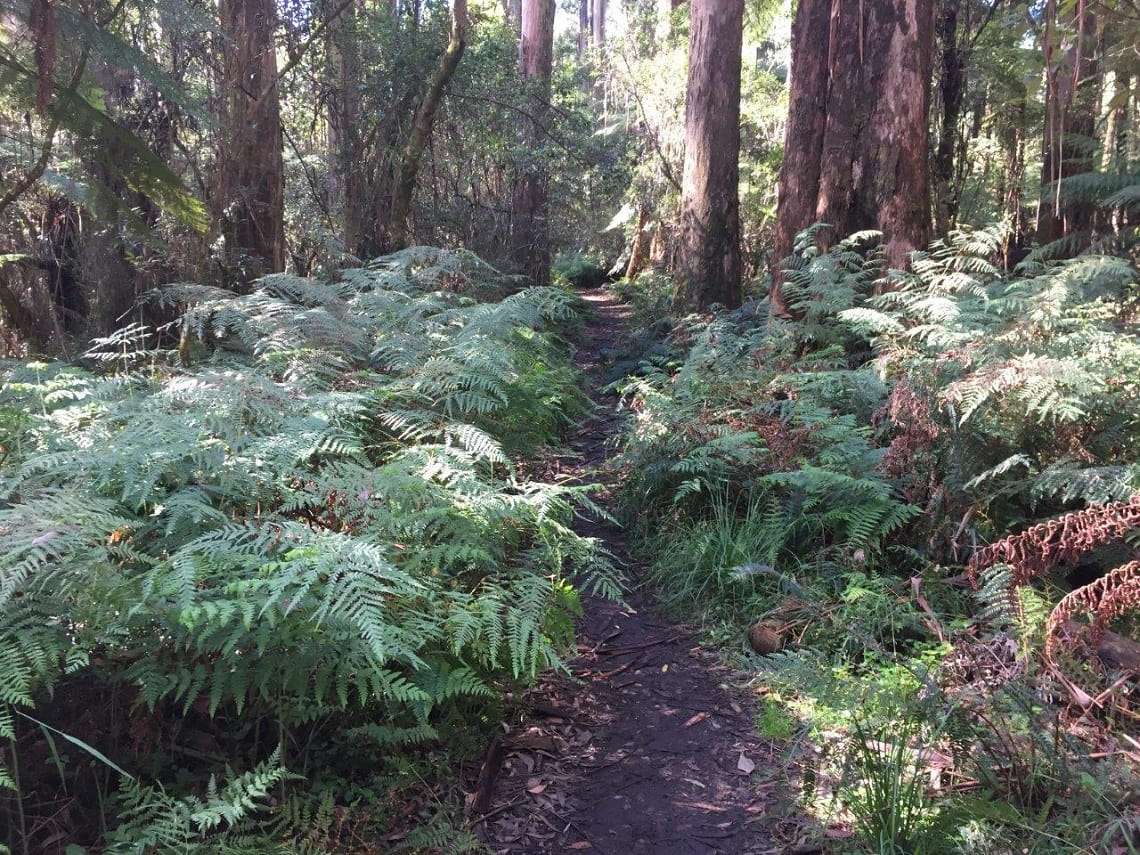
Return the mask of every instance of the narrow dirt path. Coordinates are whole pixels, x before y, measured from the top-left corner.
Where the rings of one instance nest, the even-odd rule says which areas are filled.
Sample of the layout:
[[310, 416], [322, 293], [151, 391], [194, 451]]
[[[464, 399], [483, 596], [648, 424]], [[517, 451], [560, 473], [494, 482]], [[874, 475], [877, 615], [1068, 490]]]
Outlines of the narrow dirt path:
[[[594, 521], [582, 521], [580, 532], [600, 538], [630, 570], [632, 585], [624, 606], [593, 599], [586, 601], [577, 656], [570, 663], [571, 674], [550, 674], [527, 695], [526, 713], [505, 725], [504, 758], [487, 815], [475, 827], [495, 853], [565, 853], [688, 855], [756, 855], [780, 852], [773, 785], [765, 780], [779, 760], [776, 749], [756, 736], [747, 699], [722, 685], [732, 675], [715, 654], [696, 646], [692, 630], [662, 617], [649, 594], [637, 588], [637, 564], [620, 529]], [[603, 359], [621, 341], [628, 318], [623, 306], [601, 289], [581, 293], [595, 311], [577, 360], [589, 379], [591, 397], [599, 404], [595, 418], [579, 427], [570, 442], [571, 455], [554, 460], [555, 474], [605, 482], [614, 475], [605, 466], [621, 428], [616, 397], [599, 393]]]

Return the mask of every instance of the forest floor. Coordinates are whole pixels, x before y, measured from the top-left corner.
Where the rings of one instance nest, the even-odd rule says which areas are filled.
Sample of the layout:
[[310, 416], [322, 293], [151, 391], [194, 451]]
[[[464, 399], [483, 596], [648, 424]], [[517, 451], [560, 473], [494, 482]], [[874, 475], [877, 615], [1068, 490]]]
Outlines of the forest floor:
[[[483, 792], [485, 816], [476, 822], [476, 831], [495, 853], [566, 853], [686, 855], [742, 855], [821, 851], [802, 844], [803, 823], [790, 816], [781, 763], [782, 747], [764, 741], [756, 732], [752, 703], [757, 694], [728, 685], [741, 680], [718, 650], [698, 644], [695, 630], [664, 617], [644, 584], [624, 531], [605, 521], [582, 520], [578, 531], [600, 539], [622, 564], [630, 579], [624, 604], [586, 597], [576, 657], [569, 661], [569, 673], [549, 673], [528, 694], [520, 714], [504, 724], [501, 747], [489, 752], [488, 768], [500, 767], [492, 788]], [[579, 426], [569, 440], [569, 452], [549, 458], [547, 477], [602, 483], [601, 506], [612, 502], [616, 470], [610, 459], [622, 431], [617, 396], [604, 390], [606, 357], [620, 350], [628, 325], [628, 311], [611, 295], [601, 289], [579, 292], [594, 310], [576, 358], [597, 407], [593, 418]]]

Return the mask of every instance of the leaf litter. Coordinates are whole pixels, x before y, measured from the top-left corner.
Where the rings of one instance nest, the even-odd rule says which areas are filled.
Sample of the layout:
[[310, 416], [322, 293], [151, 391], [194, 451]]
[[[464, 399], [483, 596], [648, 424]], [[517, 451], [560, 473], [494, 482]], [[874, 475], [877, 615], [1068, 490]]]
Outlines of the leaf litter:
[[[523, 697], [522, 711], [503, 725], [502, 745], [506, 755], [493, 786], [490, 811], [472, 820], [476, 832], [496, 854], [587, 852], [609, 855], [771, 855], [788, 851], [784, 843], [801, 839], [806, 822], [777, 793], [783, 775], [778, 747], [761, 739], [755, 729], [748, 696], [726, 688], [721, 652], [692, 646], [693, 630], [664, 619], [647, 593], [634, 588], [623, 605], [584, 596], [577, 656], [568, 662], [569, 672], [549, 672]], [[598, 354], [612, 351], [625, 326], [624, 308], [601, 289], [581, 293], [596, 312], [577, 360], [593, 383], [599, 412], [571, 438], [573, 453], [548, 456], [546, 477], [597, 479], [606, 469], [606, 451], [621, 428], [614, 395], [600, 394]], [[582, 520], [580, 533], [598, 537], [627, 565], [634, 566], [623, 533], [603, 522]]]

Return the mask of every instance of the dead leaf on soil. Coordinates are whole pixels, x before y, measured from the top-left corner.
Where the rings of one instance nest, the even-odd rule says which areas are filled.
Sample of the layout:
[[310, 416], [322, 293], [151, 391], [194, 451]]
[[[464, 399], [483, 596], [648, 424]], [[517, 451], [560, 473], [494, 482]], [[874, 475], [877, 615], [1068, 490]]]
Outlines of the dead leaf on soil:
[[548, 785], [537, 778], [530, 778], [527, 783], [527, 792], [536, 795], [543, 793], [546, 789]]
[[741, 753], [738, 760], [737, 769], [744, 775], [750, 775], [756, 768], [756, 764], [745, 755], [746, 754]]
[[694, 715], [687, 720], [684, 725], [686, 728], [691, 727], [709, 718], [710, 714], [707, 712], [701, 712]]
[[566, 848], [573, 850], [584, 850], [592, 848], [592, 844], [586, 841], [582, 841], [571, 845]]

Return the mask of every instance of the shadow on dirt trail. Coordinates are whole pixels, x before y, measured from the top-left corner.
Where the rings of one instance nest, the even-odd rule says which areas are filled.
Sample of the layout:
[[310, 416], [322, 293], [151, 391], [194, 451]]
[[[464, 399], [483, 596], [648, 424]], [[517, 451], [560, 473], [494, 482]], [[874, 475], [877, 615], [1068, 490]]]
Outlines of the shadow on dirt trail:
[[[509, 723], [494, 765], [502, 763], [483, 819], [474, 828], [495, 853], [560, 853], [688, 855], [743, 855], [821, 851], [801, 844], [802, 823], [788, 815], [788, 800], [777, 793], [782, 749], [762, 740], [754, 730], [749, 697], [722, 684], [734, 676], [717, 652], [697, 647], [692, 630], [662, 617], [649, 594], [634, 589], [623, 606], [592, 598], [585, 602], [577, 656], [569, 663], [571, 674], [548, 674], [528, 695], [529, 714]], [[595, 312], [579, 352], [578, 365], [591, 380], [591, 397], [599, 404], [595, 418], [579, 427], [570, 440], [572, 454], [553, 458], [551, 475], [606, 481], [606, 457], [622, 427], [615, 396], [599, 393], [602, 358], [623, 338], [628, 320], [626, 309], [604, 290], [580, 292]], [[622, 531], [603, 523], [582, 521], [579, 532], [599, 538], [636, 575]]]

